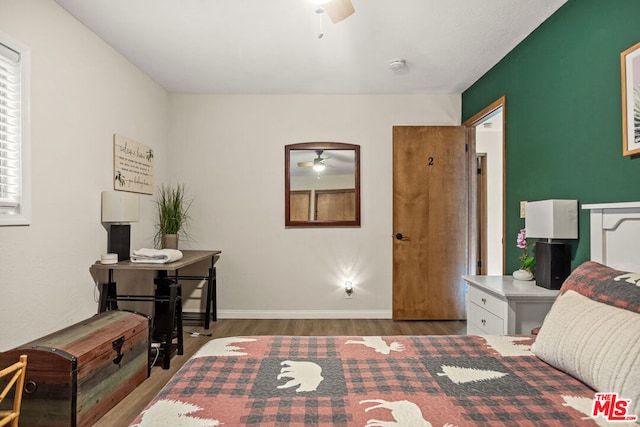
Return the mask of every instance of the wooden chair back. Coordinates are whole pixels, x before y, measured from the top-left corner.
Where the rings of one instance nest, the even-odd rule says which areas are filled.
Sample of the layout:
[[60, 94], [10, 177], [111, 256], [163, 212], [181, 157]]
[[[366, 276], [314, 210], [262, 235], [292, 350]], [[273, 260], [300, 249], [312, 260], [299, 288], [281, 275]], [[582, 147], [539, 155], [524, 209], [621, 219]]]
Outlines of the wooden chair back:
[[18, 423], [22, 398], [22, 391], [24, 387], [27, 359], [27, 355], [21, 355], [19, 361], [8, 367], [0, 370], [0, 379], [12, 375], [8, 382], [0, 394], [0, 401], [1, 403], [15, 384], [14, 402], [13, 402], [13, 410], [4, 410], [0, 411], [0, 427], [7, 425], [14, 427], [18, 427]]

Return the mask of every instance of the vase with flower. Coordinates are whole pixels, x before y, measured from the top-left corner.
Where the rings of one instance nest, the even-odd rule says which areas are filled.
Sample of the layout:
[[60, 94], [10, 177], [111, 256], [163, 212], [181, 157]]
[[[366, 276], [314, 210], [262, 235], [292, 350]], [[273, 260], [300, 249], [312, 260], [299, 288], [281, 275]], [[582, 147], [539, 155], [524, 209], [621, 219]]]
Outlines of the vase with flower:
[[528, 245], [526, 238], [526, 229], [521, 229], [518, 234], [517, 239], [517, 247], [523, 250], [519, 257], [520, 263], [520, 269], [513, 272], [514, 279], [519, 280], [528, 281], [533, 279], [532, 269], [536, 262], [535, 258], [529, 254]]

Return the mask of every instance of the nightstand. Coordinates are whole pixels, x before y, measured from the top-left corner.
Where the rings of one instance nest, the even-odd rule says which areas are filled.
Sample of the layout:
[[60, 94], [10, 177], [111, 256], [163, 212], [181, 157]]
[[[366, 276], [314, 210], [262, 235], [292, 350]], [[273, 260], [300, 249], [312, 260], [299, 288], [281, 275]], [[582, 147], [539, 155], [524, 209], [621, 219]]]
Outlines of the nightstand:
[[542, 325], [543, 320], [560, 291], [547, 289], [535, 285], [535, 281], [519, 281], [510, 276], [462, 276], [468, 284], [467, 297], [467, 335], [484, 335], [531, 334], [531, 330]]

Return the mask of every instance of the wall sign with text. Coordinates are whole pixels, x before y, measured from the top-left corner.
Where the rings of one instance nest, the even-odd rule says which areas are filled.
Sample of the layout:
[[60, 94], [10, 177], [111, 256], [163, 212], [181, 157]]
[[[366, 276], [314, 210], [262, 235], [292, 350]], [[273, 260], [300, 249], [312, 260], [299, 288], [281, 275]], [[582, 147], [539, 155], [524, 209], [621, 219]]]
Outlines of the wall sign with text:
[[147, 146], [120, 135], [114, 134], [114, 189], [124, 191], [148, 194], [153, 194], [154, 182], [154, 157], [153, 150]]

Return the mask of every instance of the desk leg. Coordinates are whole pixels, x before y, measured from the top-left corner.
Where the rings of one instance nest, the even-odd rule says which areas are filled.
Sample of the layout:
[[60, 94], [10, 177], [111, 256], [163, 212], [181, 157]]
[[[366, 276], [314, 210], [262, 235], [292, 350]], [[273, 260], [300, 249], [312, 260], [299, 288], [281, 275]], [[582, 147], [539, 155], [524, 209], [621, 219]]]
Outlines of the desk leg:
[[110, 310], [117, 310], [118, 306], [116, 298], [117, 296], [116, 283], [111, 281], [100, 285], [99, 308], [99, 313], [101, 313]]
[[211, 294], [212, 310], [212, 319], [213, 321], [217, 321], [217, 286], [216, 269], [217, 268], [213, 267], [210, 272], [212, 290]]
[[210, 327], [211, 314], [212, 300], [214, 293], [214, 276], [215, 272], [214, 268], [210, 268], [209, 271], [207, 281], [206, 302], [204, 326], [204, 329], [209, 329]]

